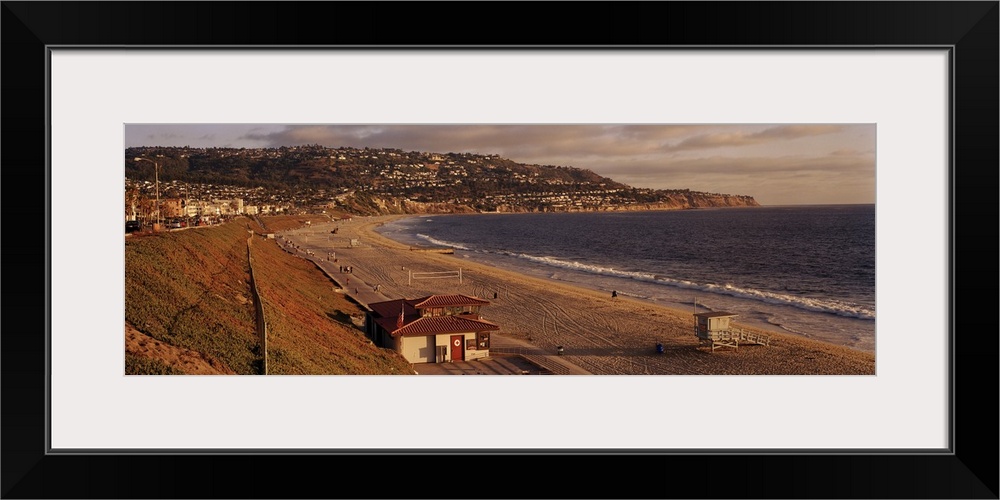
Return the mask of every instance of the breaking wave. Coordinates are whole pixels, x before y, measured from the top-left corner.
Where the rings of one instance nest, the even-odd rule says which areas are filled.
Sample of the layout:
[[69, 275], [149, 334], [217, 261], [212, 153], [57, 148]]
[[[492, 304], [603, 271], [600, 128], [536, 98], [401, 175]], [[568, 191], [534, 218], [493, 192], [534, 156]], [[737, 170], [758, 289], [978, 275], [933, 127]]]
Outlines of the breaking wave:
[[465, 250], [471, 250], [471, 249], [458, 243], [454, 243], [442, 240], [436, 239], [427, 235], [421, 234], [417, 234], [417, 237], [435, 245], [442, 246], [450, 247]]
[[[550, 266], [593, 274], [629, 279], [666, 286], [695, 290], [774, 304], [790, 306], [805, 310], [853, 318], [874, 320], [875, 312], [860, 305], [829, 299], [810, 298], [740, 287], [729, 284], [706, 284], [645, 272], [618, 270], [613, 268], [558, 259], [553, 257], [511, 252], [496, 252], [500, 254]], [[440, 242], [439, 244], [451, 245], [450, 243]]]

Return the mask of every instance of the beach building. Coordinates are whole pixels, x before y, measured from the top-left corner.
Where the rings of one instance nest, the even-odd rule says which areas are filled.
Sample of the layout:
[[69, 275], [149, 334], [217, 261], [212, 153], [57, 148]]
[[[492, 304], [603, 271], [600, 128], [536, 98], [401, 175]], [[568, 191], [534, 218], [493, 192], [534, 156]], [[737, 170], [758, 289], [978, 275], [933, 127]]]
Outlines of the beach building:
[[161, 217], [165, 219], [182, 217], [186, 216], [185, 200], [178, 198], [166, 198], [161, 200]]
[[462, 295], [432, 295], [417, 299], [401, 299], [367, 304], [370, 310], [366, 316], [365, 331], [368, 338], [381, 347], [391, 348], [400, 353], [411, 363], [436, 363], [478, 359], [489, 357], [490, 332], [499, 330], [499, 326], [483, 319], [479, 311], [483, 306], [490, 305], [488, 301]]
[[741, 328], [734, 328], [731, 321], [737, 314], [721, 311], [695, 313], [695, 333], [702, 346], [710, 346], [713, 352], [720, 347], [738, 348], [740, 343], [749, 344], [769, 345], [769, 336], [745, 330]]

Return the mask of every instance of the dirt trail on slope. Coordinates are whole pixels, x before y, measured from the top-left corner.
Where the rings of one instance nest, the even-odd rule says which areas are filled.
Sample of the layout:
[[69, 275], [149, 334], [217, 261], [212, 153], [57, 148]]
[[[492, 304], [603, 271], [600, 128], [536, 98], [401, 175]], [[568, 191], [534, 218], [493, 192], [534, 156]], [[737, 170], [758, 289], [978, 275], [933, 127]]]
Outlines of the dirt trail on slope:
[[131, 325], [125, 324], [125, 352], [138, 357], [147, 358], [160, 361], [167, 365], [182, 371], [186, 374], [199, 375], [235, 374], [235, 372], [218, 360], [199, 352], [167, 344], [142, 333]]

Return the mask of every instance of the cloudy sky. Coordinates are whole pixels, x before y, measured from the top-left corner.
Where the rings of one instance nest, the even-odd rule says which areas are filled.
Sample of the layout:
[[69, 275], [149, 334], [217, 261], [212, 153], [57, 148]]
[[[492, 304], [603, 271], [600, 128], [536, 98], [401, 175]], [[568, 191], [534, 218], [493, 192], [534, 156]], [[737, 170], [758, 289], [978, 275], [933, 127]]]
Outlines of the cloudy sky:
[[335, 147], [396, 148], [409, 151], [497, 154], [518, 162], [586, 168], [606, 177], [637, 187], [693, 190], [754, 196], [762, 205], [833, 204], [875, 203], [875, 124], [656, 125], [364, 125], [130, 124], [125, 126], [125, 146], [274, 147], [313, 144]]

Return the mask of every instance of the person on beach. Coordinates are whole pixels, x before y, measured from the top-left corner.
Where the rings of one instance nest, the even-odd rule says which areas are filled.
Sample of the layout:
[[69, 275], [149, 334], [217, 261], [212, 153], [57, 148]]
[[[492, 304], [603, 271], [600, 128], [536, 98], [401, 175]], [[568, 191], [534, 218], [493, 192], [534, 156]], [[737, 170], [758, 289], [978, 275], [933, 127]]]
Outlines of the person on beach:
[[617, 292], [618, 291], [614, 290], [612, 292], [612, 298], [617, 298], [618, 296]]

